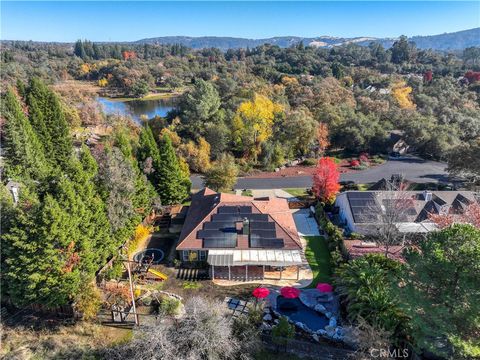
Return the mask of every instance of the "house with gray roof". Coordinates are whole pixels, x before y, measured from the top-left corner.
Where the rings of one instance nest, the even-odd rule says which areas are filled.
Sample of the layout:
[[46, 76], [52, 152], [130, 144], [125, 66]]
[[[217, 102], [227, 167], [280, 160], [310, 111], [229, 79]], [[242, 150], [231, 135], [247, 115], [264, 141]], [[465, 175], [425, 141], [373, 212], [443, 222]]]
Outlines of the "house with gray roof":
[[404, 233], [426, 233], [437, 229], [436, 225], [430, 220], [430, 215], [461, 215], [471, 203], [480, 203], [480, 194], [469, 191], [348, 191], [337, 195], [335, 205], [338, 209], [340, 221], [348, 231], [364, 235], [373, 235], [388, 221], [393, 221], [399, 232]]

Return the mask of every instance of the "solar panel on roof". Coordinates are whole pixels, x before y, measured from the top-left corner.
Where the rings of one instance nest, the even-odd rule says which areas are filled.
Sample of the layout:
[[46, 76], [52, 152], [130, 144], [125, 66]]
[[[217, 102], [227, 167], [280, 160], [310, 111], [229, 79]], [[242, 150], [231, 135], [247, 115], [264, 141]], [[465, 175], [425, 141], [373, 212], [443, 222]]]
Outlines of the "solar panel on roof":
[[252, 207], [250, 206], [239, 206], [238, 209], [239, 207], [239, 212], [242, 214], [251, 214], [252, 212]]
[[255, 248], [281, 248], [285, 245], [283, 239], [275, 238], [251, 238], [250, 241], [250, 247]]
[[250, 223], [250, 227], [253, 231], [253, 229], [270, 230], [275, 230], [275, 224], [274, 222], [252, 221]]
[[237, 239], [235, 238], [232, 239], [214, 238], [203, 239], [203, 247], [206, 248], [235, 248], [237, 244]]
[[218, 214], [213, 214], [212, 217], [212, 221], [232, 221], [234, 222], [242, 220], [242, 219], [239, 215], [227, 213], [222, 213]]
[[262, 221], [267, 222], [268, 220], [268, 215], [266, 214], [250, 214], [246, 216], [250, 221]]
[[238, 207], [234, 206], [222, 206], [218, 208], [218, 213], [221, 214], [236, 214], [239, 212]]
[[205, 239], [208, 238], [233, 238], [237, 236], [236, 230], [232, 231], [224, 231], [224, 229], [220, 230], [199, 230], [196, 237]]
[[215, 221], [213, 222], [205, 222], [203, 226], [204, 231], [205, 230], [224, 229], [235, 229], [235, 222], [231, 221]]
[[276, 231], [274, 230], [268, 229], [264, 230], [256, 229], [252, 229], [251, 232], [250, 236], [258, 236], [262, 238], [274, 238], [276, 235]]

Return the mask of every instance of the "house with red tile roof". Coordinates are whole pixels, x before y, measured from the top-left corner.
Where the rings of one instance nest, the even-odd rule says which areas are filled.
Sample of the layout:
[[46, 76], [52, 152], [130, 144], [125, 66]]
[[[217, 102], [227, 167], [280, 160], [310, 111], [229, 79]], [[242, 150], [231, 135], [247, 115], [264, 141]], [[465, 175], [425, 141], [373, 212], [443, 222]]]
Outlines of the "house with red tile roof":
[[241, 280], [261, 277], [271, 268], [283, 268], [289, 266], [300, 266], [304, 263], [302, 259], [302, 244], [292, 215], [286, 199], [276, 198], [256, 198], [224, 193], [218, 193], [208, 188], [204, 188], [193, 196], [176, 249], [182, 262], [206, 261], [210, 267], [211, 278], [215, 278], [215, 273], [228, 273], [228, 279], [232, 278], [232, 272], [245, 274]]

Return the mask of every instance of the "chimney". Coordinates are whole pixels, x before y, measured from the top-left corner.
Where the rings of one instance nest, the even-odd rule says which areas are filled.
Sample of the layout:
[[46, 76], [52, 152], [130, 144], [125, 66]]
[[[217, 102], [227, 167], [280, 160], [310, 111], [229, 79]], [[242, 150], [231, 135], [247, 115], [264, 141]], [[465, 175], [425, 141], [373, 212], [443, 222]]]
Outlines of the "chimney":
[[432, 192], [425, 190], [424, 189], [423, 194], [424, 200], [427, 201], [427, 202], [432, 200]]
[[250, 226], [248, 217], [243, 219], [243, 223], [242, 234], [245, 235], [250, 235]]

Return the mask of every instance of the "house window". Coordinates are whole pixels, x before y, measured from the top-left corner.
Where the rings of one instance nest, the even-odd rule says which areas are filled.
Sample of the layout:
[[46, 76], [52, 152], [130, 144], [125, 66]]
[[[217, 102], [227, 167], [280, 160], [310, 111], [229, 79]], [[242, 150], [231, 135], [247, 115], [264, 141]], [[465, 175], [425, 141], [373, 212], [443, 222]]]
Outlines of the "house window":
[[189, 252], [188, 250], [184, 250], [182, 253], [182, 260], [185, 261], [189, 261]]
[[198, 259], [198, 255], [197, 251], [189, 251], [188, 257], [188, 261], [197, 261]]
[[199, 260], [201, 261], [205, 261], [206, 259], [206, 251], [199, 251]]

